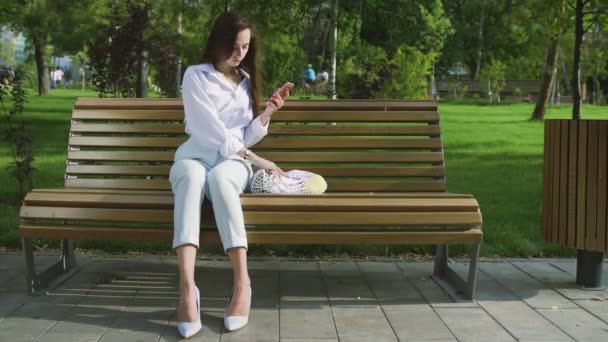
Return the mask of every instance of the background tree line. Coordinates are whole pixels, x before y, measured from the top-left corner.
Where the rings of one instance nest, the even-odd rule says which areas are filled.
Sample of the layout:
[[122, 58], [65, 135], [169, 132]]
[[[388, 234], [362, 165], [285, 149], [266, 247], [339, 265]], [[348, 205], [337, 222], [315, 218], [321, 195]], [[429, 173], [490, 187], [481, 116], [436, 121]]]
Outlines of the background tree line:
[[[608, 78], [608, 22], [606, 5], [600, 0], [383, 0], [293, 0], [288, 2], [276, 0], [78, 0], [4, 0], [0, 6], [0, 22], [26, 34], [31, 48], [39, 94], [48, 93], [49, 54], [79, 56], [92, 67], [95, 86], [101, 96], [146, 96], [148, 76], [167, 96], [178, 96], [180, 77], [186, 66], [200, 62], [201, 50], [213, 20], [224, 10], [237, 10], [255, 22], [262, 46], [265, 95], [286, 80], [301, 82], [304, 66], [310, 62], [316, 70], [331, 71], [335, 61], [336, 92], [343, 98], [426, 98], [429, 93], [431, 76], [437, 79], [461, 78], [477, 80], [482, 79], [541, 80], [544, 75], [557, 83], [563, 93], [571, 93], [574, 76], [577, 2], [584, 4], [583, 31], [579, 44], [580, 79], [592, 81], [599, 89], [600, 80]], [[335, 53], [333, 38], [337, 25], [337, 37]]]

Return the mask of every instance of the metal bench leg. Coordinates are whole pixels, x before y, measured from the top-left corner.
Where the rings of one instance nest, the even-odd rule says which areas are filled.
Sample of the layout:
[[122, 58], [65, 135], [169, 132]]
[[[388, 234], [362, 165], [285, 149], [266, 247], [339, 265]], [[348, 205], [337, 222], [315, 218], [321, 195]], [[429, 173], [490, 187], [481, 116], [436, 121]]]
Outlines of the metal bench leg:
[[448, 265], [448, 245], [437, 245], [437, 249], [433, 275], [433, 279], [447, 292], [450, 297], [456, 301], [470, 301], [474, 300], [475, 294], [478, 263], [480, 244], [472, 245], [470, 255], [470, 259], [468, 273], [466, 281]]
[[26, 290], [28, 294], [33, 293], [36, 287], [35, 280], [36, 280], [36, 276], [33, 251], [32, 240], [31, 238], [22, 238], [22, 246], [24, 255], [26, 270], [25, 279], [26, 277]]
[[434, 275], [440, 277], [444, 277], [446, 273], [446, 269], [448, 268], [448, 244], [443, 244], [441, 245], [437, 245], [436, 252], [435, 262], [434, 267]]
[[76, 266], [73, 241], [65, 239], [62, 242], [62, 250], [60, 259], [55, 263], [43, 271], [38, 274], [36, 272], [32, 240], [31, 238], [23, 238], [22, 243], [26, 269], [26, 287], [27, 293], [32, 294], [48, 287], [53, 282], [55, 286], [64, 280], [74, 273], [74, 269]]

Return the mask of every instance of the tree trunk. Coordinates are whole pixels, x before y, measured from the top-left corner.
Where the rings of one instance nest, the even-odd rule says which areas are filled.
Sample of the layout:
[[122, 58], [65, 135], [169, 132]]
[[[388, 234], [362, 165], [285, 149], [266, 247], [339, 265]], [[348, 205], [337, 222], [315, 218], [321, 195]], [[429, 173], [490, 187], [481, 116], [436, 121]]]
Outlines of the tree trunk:
[[[562, 30], [561, 25], [557, 25], [556, 31], [552, 32], [552, 36], [546, 56], [545, 63], [541, 76], [541, 81], [540, 88], [535, 107], [530, 120], [543, 120], [548, 100], [551, 95], [551, 91], [553, 87], [553, 82], [555, 82], [554, 72], [557, 64], [557, 60], [559, 52], [559, 46]], [[555, 15], [561, 18], [564, 10], [564, 3], [560, 1], [558, 4], [558, 8], [554, 11]]]
[[563, 83], [564, 87], [564, 94], [562, 95], [570, 95], [570, 82], [569, 80], [567, 71], [564, 60], [561, 55], [561, 53], [559, 57], [561, 67]]
[[137, 74], [136, 89], [136, 98], [144, 98], [148, 97], [148, 81], [147, 83], [148, 75], [148, 52], [144, 50], [138, 52]]
[[575, 21], [575, 34], [574, 51], [573, 62], [572, 96], [573, 105], [572, 118], [575, 120], [580, 120], [581, 116], [581, 109], [582, 101], [581, 96], [580, 73], [580, 67], [581, 51], [583, 31], [583, 20], [584, 0], [576, 0]]
[[485, 1], [481, 1], [481, 9], [479, 26], [478, 37], [478, 47], [476, 65], [475, 72], [473, 76], [473, 80], [477, 80], [478, 76], [480, 72], [482, 55], [483, 45], [483, 27], [484, 23], [485, 5]]
[[38, 88], [38, 95], [48, 95], [50, 92], [50, 86], [49, 73], [48, 66], [46, 58], [46, 37], [41, 37], [34, 34], [33, 40], [35, 51], [35, 56], [37, 68]]
[[330, 98], [333, 100], [337, 99], [336, 84], [336, 73], [337, 65], [336, 61], [337, 49], [338, 27], [337, 23], [338, 9], [338, 0], [334, 0], [334, 5], [332, 19], [333, 32], [332, 36], [331, 49], [331, 70], [329, 86]]

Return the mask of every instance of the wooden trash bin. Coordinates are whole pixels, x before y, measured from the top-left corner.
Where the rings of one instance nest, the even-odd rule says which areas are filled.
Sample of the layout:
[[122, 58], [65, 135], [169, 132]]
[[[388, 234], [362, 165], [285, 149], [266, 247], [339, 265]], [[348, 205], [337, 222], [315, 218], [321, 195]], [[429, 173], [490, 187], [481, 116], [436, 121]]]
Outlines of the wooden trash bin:
[[577, 284], [591, 288], [601, 288], [603, 254], [608, 250], [608, 187], [607, 183], [608, 173], [608, 120], [581, 120], [559, 119], [557, 120], [545, 120], [544, 153], [543, 237], [545, 240], [578, 250], [577, 259]]

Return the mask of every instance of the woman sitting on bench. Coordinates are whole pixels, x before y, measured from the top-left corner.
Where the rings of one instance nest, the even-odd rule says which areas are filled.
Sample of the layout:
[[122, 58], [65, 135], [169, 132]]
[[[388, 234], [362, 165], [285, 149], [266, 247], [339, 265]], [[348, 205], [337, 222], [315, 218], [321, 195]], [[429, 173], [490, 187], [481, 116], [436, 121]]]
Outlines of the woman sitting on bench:
[[288, 92], [276, 92], [267, 103], [264, 112], [258, 113], [260, 81], [256, 64], [257, 41], [254, 29], [248, 21], [234, 13], [224, 13], [216, 21], [210, 33], [203, 56], [203, 64], [191, 66], [185, 71], [182, 87], [186, 134], [190, 137], [176, 151], [169, 178], [175, 198], [174, 211], [174, 235], [173, 246], [177, 255], [180, 279], [180, 294], [177, 312], [178, 330], [183, 337], [189, 337], [201, 330], [200, 311], [200, 295], [194, 280], [195, 259], [198, 246], [201, 217], [201, 205], [205, 196], [211, 199], [217, 226], [224, 249], [227, 253], [233, 268], [234, 284], [224, 318], [225, 328], [229, 331], [239, 329], [247, 324], [252, 295], [246, 261], [247, 243], [242, 207], [239, 196], [244, 192], [253, 174], [251, 165], [283, 175], [283, 171], [272, 162], [256, 155], [247, 148], [261, 140], [267, 133], [270, 118], [275, 111], [281, 107]]

